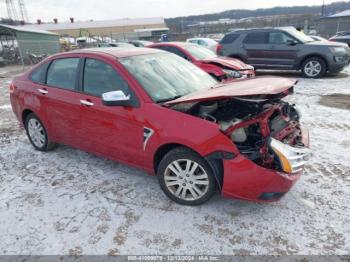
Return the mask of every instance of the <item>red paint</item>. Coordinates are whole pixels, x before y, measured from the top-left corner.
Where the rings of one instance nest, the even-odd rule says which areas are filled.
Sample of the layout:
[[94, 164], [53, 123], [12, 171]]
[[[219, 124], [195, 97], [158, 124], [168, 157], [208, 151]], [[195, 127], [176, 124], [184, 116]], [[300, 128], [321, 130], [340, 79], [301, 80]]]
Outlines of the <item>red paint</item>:
[[[47, 130], [49, 138], [53, 141], [71, 146], [114, 160], [129, 164], [143, 169], [154, 175], [154, 158], [158, 149], [165, 145], [172, 144], [177, 144], [189, 147], [204, 157], [217, 151], [231, 152], [237, 156], [231, 160], [224, 160], [224, 181], [222, 193], [227, 197], [234, 197], [248, 200], [257, 201], [260, 194], [264, 192], [287, 192], [299, 177], [299, 175], [288, 175], [261, 167], [240, 154], [237, 148], [227, 135], [221, 132], [217, 124], [155, 104], [139, 84], [116, 59], [122, 57], [161, 52], [150, 49], [135, 48], [135, 50], [116, 51], [112, 49], [94, 50], [83, 50], [52, 56], [41, 63], [45, 63], [57, 58], [68, 57], [89, 57], [105, 61], [118, 71], [127, 82], [139, 100], [140, 104], [139, 108], [115, 107], [108, 107], [103, 105], [100, 98], [92, 96], [76, 91], [70, 91], [44, 85], [40, 85], [29, 80], [29, 74], [37, 67], [13, 80], [10, 97], [13, 110], [20, 123], [24, 125], [22, 115], [25, 110], [29, 110], [35, 113], [42, 121]], [[264, 92], [274, 94], [289, 88], [293, 81], [269, 78], [235, 82], [207, 92], [209, 97], [219, 96], [227, 96], [228, 89], [232, 89], [234, 94], [256, 94], [267, 83], [270, 88], [265, 87]], [[273, 112], [263, 112], [259, 119], [251, 120], [260, 122], [264, 135], [270, 134], [266, 125], [266, 117]], [[154, 129], [154, 135], [149, 139], [145, 151], [143, 147], [143, 127]], [[82, 106], [79, 100], [88, 100], [94, 103], [93, 107]], [[39, 88], [49, 91], [45, 95], [38, 92]], [[251, 86], [248, 81], [252, 81], [254, 93], [246, 86]], [[305, 134], [304, 142], [308, 144], [308, 138]], [[274, 85], [271, 81], [275, 81], [279, 84]]]
[[255, 77], [255, 70], [250, 66], [238, 59], [234, 58], [227, 57], [223, 57], [219, 56], [215, 58], [204, 60], [198, 60], [189, 52], [182, 46], [187, 45], [195, 45], [187, 43], [180, 42], [166, 42], [162, 43], [155, 43], [147, 47], [151, 48], [172, 47], [177, 49], [185, 55], [188, 59], [191, 62], [206, 72], [210, 74], [219, 78], [224, 78], [225, 74], [222, 69], [229, 69], [233, 70], [238, 71], [243, 75], [249, 77]]
[[202, 90], [187, 95], [175, 100], [168, 102], [169, 105], [174, 104], [185, 102], [190, 102], [210, 100], [233, 97], [243, 96], [266, 95], [283, 94], [284, 96], [293, 91], [291, 90], [296, 83], [296, 80], [285, 78], [279, 77], [275, 77], [266, 76], [262, 77], [258, 77], [253, 79], [245, 79], [219, 85], [214, 87], [207, 90]]

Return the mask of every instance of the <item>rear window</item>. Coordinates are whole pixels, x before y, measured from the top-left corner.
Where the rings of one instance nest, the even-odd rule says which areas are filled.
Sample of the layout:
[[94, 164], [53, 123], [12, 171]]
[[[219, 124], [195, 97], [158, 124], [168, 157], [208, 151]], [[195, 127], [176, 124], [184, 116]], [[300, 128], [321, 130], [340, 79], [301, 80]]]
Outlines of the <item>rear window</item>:
[[267, 44], [268, 34], [264, 32], [255, 32], [253, 33], [249, 33], [244, 40], [244, 43], [247, 44]]
[[61, 58], [63, 59], [58, 59], [53, 61], [49, 68], [47, 75], [47, 85], [55, 87], [64, 88], [62, 89], [74, 90], [75, 88], [75, 84], [79, 62], [79, 58]]
[[224, 37], [221, 41], [220, 44], [230, 44], [237, 40], [240, 35], [238, 34], [229, 34], [225, 36]]
[[46, 70], [47, 72], [48, 63], [44, 63], [46, 64], [42, 65], [34, 70], [30, 75], [29, 79], [35, 83], [41, 84], [45, 84]]

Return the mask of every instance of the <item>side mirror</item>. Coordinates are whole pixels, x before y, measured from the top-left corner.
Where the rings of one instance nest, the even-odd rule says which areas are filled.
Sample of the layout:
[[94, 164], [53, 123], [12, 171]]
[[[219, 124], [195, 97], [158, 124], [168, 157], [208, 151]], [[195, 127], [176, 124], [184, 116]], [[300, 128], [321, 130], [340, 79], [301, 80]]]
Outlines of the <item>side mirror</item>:
[[102, 103], [107, 106], [133, 106], [133, 104], [131, 100], [131, 96], [129, 95], [125, 95], [123, 91], [119, 90], [117, 91], [113, 91], [105, 93], [102, 94]]
[[298, 41], [294, 40], [290, 40], [290, 39], [286, 41], [286, 44], [292, 46], [294, 46], [298, 44]]

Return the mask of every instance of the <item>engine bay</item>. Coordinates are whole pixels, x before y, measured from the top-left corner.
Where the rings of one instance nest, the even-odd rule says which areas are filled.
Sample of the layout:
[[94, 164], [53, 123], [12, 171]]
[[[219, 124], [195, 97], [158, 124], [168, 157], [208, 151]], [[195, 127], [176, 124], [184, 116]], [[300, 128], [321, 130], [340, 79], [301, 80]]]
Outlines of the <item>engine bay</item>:
[[300, 115], [293, 105], [278, 98], [272, 99], [244, 97], [235, 98], [211, 101], [206, 101], [194, 103], [186, 103], [178, 104], [172, 107], [175, 110], [201, 118], [215, 123], [219, 126], [221, 131], [231, 139], [241, 153], [257, 164], [264, 167], [279, 170], [281, 169], [280, 162], [278, 158], [269, 146], [269, 141], [273, 138], [287, 145], [299, 147], [304, 147], [302, 140], [300, 124], [299, 125]]

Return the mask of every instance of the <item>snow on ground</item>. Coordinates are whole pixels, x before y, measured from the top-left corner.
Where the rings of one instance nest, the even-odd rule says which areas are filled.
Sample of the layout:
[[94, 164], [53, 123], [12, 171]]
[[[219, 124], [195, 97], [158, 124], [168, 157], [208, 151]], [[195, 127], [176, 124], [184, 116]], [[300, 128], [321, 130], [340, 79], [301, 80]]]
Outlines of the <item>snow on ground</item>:
[[[350, 250], [350, 152], [350, 111], [319, 105], [319, 97], [335, 93], [350, 94], [350, 68], [341, 75], [317, 80], [300, 79], [295, 95], [289, 98], [302, 112], [304, 124], [310, 128], [311, 144], [314, 155], [303, 176], [291, 191], [279, 203], [260, 204], [220, 198], [219, 194], [208, 203], [199, 207], [186, 207], [175, 204], [166, 198], [159, 188], [156, 178], [148, 176], [143, 172], [63, 145], [48, 154], [34, 151], [11, 111], [7, 86], [12, 74], [7, 72], [0, 75], [0, 254], [214, 254], [349, 254]], [[300, 75], [288, 74], [287, 77]]]

